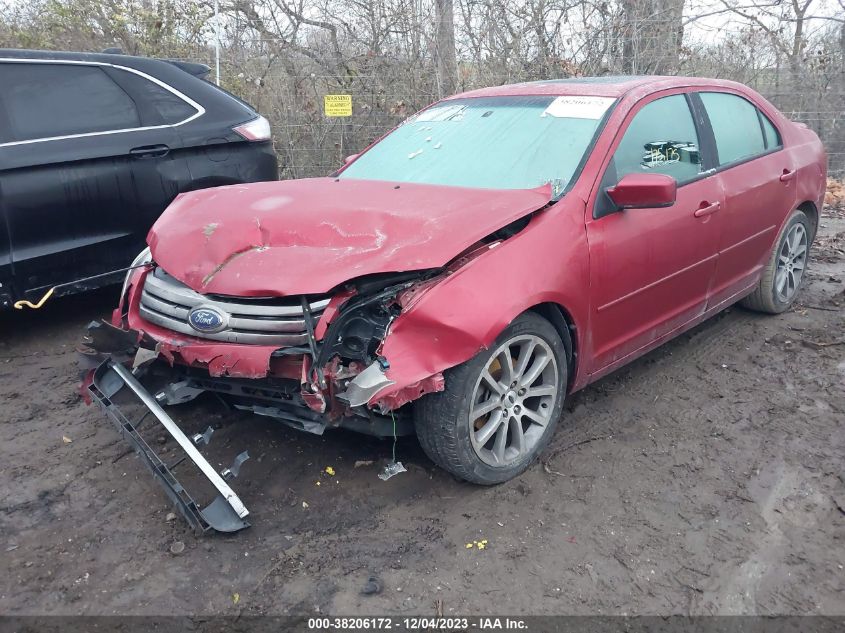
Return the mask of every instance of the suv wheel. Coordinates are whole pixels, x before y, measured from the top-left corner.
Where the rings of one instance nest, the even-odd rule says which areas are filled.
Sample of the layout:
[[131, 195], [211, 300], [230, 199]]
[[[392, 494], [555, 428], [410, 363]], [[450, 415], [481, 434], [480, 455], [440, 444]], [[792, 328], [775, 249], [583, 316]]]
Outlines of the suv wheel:
[[472, 359], [446, 372], [445, 391], [424, 396], [415, 407], [416, 433], [425, 452], [436, 464], [462, 479], [479, 484], [489, 485], [503, 482], [523, 472], [541, 452], [550, 439], [561, 413], [567, 381], [567, 361], [564, 346], [554, 327], [548, 321], [533, 313], [524, 313], [508, 326], [489, 349], [483, 350]]
[[813, 232], [810, 221], [803, 211], [795, 210], [778, 238], [758, 285], [752, 293], [742, 300], [742, 305], [753, 310], [773, 314], [784, 312], [792, 305], [803, 280], [808, 261], [809, 249]]

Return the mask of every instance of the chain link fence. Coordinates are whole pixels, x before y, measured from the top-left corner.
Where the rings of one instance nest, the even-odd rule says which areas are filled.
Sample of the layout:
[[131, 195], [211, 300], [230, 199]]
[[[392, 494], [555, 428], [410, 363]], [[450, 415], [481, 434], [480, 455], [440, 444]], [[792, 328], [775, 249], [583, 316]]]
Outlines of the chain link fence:
[[[829, 153], [829, 174], [845, 178], [845, 14], [838, 8], [843, 0], [809, 0], [803, 4], [750, 0], [740, 7], [723, 0], [612, 0], [597, 3], [587, 0], [354, 0], [229, 0], [220, 3], [222, 20], [217, 24], [209, 3], [199, 0], [99, 0], [0, 0], [0, 46], [93, 50], [117, 45], [128, 53], [197, 61], [215, 68], [214, 31], [221, 26], [221, 86], [253, 105], [271, 121], [282, 179], [323, 176], [341, 166], [345, 157], [360, 151], [410, 115], [448, 93], [501, 84], [584, 75], [673, 74], [733, 79], [756, 89], [793, 120], [805, 123], [820, 136]], [[326, 117], [323, 108], [324, 95], [351, 95], [353, 112], [349, 117]], [[443, 23], [455, 28], [450, 52], [441, 53]], [[448, 78], [444, 76], [443, 58], [451, 60]], [[443, 6], [451, 7], [443, 19]]]
[[[311, 73], [289, 74], [268, 59], [255, 58], [241, 59], [223, 54], [222, 63], [223, 86], [252, 104], [271, 121], [282, 179], [324, 176], [339, 168], [346, 156], [359, 152], [412, 114], [439, 98], [432, 73], [399, 65], [383, 71], [344, 77], [342, 83], [334, 76]], [[757, 90], [792, 120], [804, 123], [818, 134], [828, 151], [830, 177], [845, 178], [845, 82], [819, 89], [810, 79], [805, 86], [790, 87], [792, 79], [785, 70], [771, 69], [762, 80], [750, 81], [745, 77], [726, 76], [722, 73], [700, 73], [703, 77], [721, 74], [722, 78], [739, 80]], [[352, 95], [353, 113], [351, 117], [326, 117], [323, 108], [323, 96], [332, 94]], [[522, 81], [524, 77], [510, 74], [504, 77], [486, 76], [484, 81], [464, 81], [458, 89], [467, 90], [483, 86]], [[193, 58], [213, 67], [213, 54]]]

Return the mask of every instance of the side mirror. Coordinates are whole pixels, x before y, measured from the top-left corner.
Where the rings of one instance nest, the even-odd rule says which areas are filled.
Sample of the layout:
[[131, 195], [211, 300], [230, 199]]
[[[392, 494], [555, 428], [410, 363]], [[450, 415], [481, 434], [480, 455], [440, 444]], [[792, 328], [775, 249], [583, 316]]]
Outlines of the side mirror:
[[676, 200], [677, 184], [674, 178], [663, 174], [651, 173], [634, 173], [624, 176], [614, 187], [609, 187], [606, 191], [611, 200], [621, 209], [651, 208], [672, 206]]
[[359, 153], [355, 153], [355, 154], [348, 155], [344, 160], [344, 164], [347, 164], [353, 161], [360, 155]]

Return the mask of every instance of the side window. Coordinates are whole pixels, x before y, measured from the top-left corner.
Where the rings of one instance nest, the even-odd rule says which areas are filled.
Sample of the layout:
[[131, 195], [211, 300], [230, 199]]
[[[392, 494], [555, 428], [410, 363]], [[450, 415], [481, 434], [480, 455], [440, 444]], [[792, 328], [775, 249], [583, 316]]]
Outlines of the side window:
[[766, 145], [758, 116], [757, 108], [744, 98], [732, 94], [713, 92], [701, 92], [700, 96], [711, 123], [715, 139], [719, 165], [724, 165], [763, 153], [766, 149]]
[[134, 99], [139, 108], [144, 125], [178, 124], [193, 116], [198, 112], [195, 108], [169, 90], [133, 72], [117, 69], [110, 71], [115, 79]]
[[782, 143], [779, 133], [770, 120], [766, 115], [760, 112], [760, 119], [762, 123], [764, 133], [766, 148], [768, 150], [779, 147], [783, 144]]
[[30, 63], [7, 63], [0, 66], [0, 84], [3, 88], [3, 100], [13, 140], [30, 140], [77, 134], [134, 128], [141, 125], [134, 103], [127, 94], [98, 67], [85, 65]]
[[702, 171], [698, 137], [690, 110], [684, 95], [674, 95], [658, 99], [644, 106], [634, 117], [624, 135], [614, 155], [612, 164], [616, 172], [615, 182], [609, 182], [607, 186], [614, 184], [624, 176], [633, 173], [659, 173], [672, 176], [681, 184], [694, 178]]

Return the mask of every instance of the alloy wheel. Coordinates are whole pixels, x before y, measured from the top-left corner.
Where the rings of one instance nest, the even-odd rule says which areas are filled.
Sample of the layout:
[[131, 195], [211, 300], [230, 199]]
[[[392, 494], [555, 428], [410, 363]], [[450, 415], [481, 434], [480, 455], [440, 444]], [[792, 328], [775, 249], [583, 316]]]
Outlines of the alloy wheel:
[[808, 243], [807, 233], [803, 224], [797, 222], [788, 232], [780, 248], [776, 270], [774, 287], [777, 298], [784, 303], [791, 301], [801, 282], [806, 264]]
[[558, 384], [559, 376], [556, 358], [549, 344], [540, 337], [532, 335], [518, 335], [507, 341], [495, 350], [476, 381], [468, 416], [472, 446], [477, 456], [488, 465], [496, 467], [509, 466], [534, 450], [549, 424], [558, 396]]

